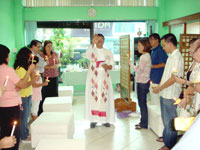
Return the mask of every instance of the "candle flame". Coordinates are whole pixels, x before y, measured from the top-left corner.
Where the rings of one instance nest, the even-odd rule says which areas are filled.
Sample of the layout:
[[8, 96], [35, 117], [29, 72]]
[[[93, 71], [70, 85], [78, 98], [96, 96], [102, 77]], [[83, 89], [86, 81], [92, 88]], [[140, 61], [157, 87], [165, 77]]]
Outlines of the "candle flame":
[[14, 121], [14, 125], [18, 124], [17, 123], [17, 121]]

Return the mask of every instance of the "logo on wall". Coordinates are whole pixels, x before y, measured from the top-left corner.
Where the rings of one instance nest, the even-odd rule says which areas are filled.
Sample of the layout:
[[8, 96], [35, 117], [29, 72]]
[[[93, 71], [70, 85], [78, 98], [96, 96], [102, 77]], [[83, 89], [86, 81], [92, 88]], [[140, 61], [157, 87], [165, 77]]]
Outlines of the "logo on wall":
[[88, 16], [90, 17], [94, 17], [98, 14], [97, 13], [96, 9], [92, 8], [91, 8], [89, 9], [88, 10]]

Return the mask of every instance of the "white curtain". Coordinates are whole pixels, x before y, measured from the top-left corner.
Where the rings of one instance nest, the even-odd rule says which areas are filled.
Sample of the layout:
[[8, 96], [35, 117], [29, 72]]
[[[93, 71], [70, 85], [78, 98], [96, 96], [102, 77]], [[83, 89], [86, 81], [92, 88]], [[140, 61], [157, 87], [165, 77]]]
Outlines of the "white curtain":
[[24, 3], [25, 7], [55, 7], [60, 6], [58, 7], [69, 6], [145, 6], [143, 7], [147, 6], [149, 7], [158, 5], [156, 3], [157, 0], [23, 0], [23, 5]]
[[37, 22], [33, 21], [29, 21], [25, 22], [25, 43], [26, 45], [30, 44], [30, 43], [34, 38], [35, 40], [37, 28]]

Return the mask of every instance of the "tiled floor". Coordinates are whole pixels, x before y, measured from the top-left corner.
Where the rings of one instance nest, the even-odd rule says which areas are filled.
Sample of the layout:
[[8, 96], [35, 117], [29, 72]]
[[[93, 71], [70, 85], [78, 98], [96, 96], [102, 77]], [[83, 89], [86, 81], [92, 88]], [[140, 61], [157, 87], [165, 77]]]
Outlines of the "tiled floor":
[[[139, 116], [137, 117], [131, 117], [123, 119], [118, 119], [116, 116], [116, 123], [109, 128], [107, 128], [99, 124], [96, 128], [92, 129], [89, 128], [89, 122], [84, 121], [84, 96], [74, 96], [73, 106], [73, 110], [75, 115], [75, 130], [74, 139], [85, 139], [86, 143], [86, 149], [89, 150], [156, 150], [163, 146], [163, 143], [156, 142], [156, 140], [157, 136], [149, 129], [147, 129], [135, 130], [135, 124], [139, 122]], [[20, 146], [20, 150], [35, 150], [31, 148], [31, 144], [22, 144], [21, 142]], [[117, 92], [115, 95], [116, 98], [120, 96]], [[134, 93], [132, 93], [132, 98], [135, 99]]]

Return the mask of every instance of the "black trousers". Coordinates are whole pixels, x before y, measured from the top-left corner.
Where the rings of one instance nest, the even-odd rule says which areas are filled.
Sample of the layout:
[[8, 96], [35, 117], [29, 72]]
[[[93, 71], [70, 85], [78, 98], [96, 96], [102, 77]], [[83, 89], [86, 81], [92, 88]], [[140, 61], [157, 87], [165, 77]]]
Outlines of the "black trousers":
[[40, 101], [40, 103], [38, 113], [38, 117], [43, 111], [43, 104], [46, 97], [58, 97], [58, 77], [54, 77], [56, 78], [49, 78], [50, 82], [49, 81], [48, 86], [43, 86], [42, 89], [42, 101]]
[[12, 148], [4, 149], [5, 150], [17, 150], [19, 149], [20, 133], [19, 127], [20, 121], [20, 110], [19, 106], [15, 106], [13, 107], [0, 107], [0, 138], [2, 138], [6, 136], [10, 136], [11, 134], [11, 133], [13, 126], [13, 122], [16, 121], [17, 121], [17, 124], [13, 135], [16, 137], [17, 141], [16, 145]]

